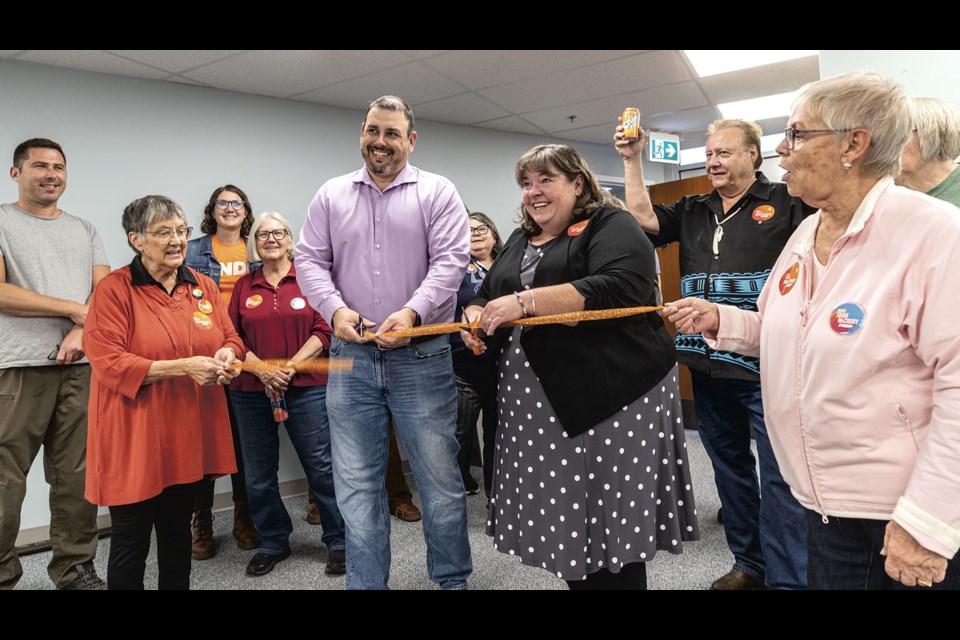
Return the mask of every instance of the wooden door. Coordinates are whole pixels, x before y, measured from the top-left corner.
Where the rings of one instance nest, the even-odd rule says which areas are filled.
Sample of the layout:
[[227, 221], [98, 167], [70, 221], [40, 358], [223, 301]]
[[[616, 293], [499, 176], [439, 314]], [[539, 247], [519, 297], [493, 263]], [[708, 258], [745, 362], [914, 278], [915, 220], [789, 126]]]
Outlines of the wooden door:
[[[707, 193], [713, 190], [712, 183], [705, 175], [654, 185], [649, 188], [652, 204], [673, 204], [686, 195], [697, 195]], [[670, 302], [680, 298], [679, 250], [676, 242], [656, 250], [660, 263], [664, 302]], [[688, 368], [680, 365], [681, 400], [693, 401], [692, 385]], [[675, 335], [675, 328], [667, 321], [666, 326], [671, 335]], [[690, 416], [685, 410], [685, 423], [691, 424]]]

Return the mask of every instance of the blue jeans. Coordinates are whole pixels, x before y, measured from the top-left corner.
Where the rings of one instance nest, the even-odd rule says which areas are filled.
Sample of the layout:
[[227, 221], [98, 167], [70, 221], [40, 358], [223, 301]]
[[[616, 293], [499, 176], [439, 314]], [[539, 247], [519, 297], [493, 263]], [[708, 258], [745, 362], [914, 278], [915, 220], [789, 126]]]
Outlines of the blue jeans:
[[[251, 516], [261, 540], [260, 552], [279, 554], [288, 548], [293, 525], [281, 498], [278, 481], [279, 453], [279, 424], [274, 421], [270, 400], [263, 392], [248, 392], [232, 391], [230, 397], [236, 414], [243, 455], [246, 465], [246, 485]], [[285, 397], [289, 418], [283, 423], [305, 472], [309, 487], [316, 499], [323, 531], [322, 540], [330, 550], [345, 549], [345, 529], [334, 489], [329, 427], [325, 405], [326, 386], [291, 387], [286, 390]]]
[[944, 581], [929, 587], [908, 587], [888, 576], [884, 569], [885, 559], [881, 554], [887, 520], [876, 520], [827, 517], [828, 522], [824, 523], [821, 515], [811, 510], [805, 510], [808, 529], [809, 551], [809, 589], [825, 590], [885, 590], [894, 589], [917, 590], [960, 590], [960, 553], [949, 561]]
[[397, 434], [407, 454], [421, 496], [429, 577], [445, 589], [462, 589], [473, 570], [467, 533], [466, 501], [457, 460], [458, 446], [455, 436], [457, 399], [449, 342], [446, 335], [392, 350], [380, 350], [375, 346], [345, 343], [334, 338], [330, 351], [331, 359], [353, 358], [352, 373], [330, 374], [327, 403], [330, 419], [335, 484], [346, 526], [347, 589], [387, 589], [391, 558], [388, 501], [384, 484], [388, 452], [388, 431], [391, 414], [395, 421]]
[[[716, 379], [691, 369], [699, 434], [713, 465], [716, 485], [723, 510], [724, 529], [728, 545], [735, 558], [734, 567], [760, 580], [772, 589], [805, 589], [807, 582], [807, 547], [804, 509], [793, 496], [781, 474], [768, 437], [763, 413], [760, 382], [731, 379]], [[751, 426], [755, 436], [760, 462], [758, 483], [756, 460], [750, 448]]]

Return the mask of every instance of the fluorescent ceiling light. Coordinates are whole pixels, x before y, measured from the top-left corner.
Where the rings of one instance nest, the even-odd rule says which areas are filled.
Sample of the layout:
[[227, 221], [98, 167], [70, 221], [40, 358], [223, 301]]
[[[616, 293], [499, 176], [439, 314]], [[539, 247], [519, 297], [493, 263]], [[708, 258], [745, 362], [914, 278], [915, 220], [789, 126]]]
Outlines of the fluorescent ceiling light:
[[817, 50], [684, 50], [699, 77], [703, 77], [805, 57], [819, 54]]
[[797, 91], [761, 97], [716, 105], [724, 118], [748, 119], [754, 121], [789, 115], [791, 106], [797, 95]]
[[[687, 166], [701, 164], [705, 164], [705, 146], [681, 149], [680, 154], [680, 166]], [[776, 155], [776, 148], [784, 138], [784, 134], [781, 132], [764, 135], [761, 139], [761, 156], [766, 158]]]

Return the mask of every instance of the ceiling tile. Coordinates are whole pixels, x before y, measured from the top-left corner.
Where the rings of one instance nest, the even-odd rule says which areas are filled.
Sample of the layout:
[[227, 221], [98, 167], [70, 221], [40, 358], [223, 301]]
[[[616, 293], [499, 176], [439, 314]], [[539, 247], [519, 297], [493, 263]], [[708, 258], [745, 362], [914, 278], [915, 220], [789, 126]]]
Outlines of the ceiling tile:
[[428, 65], [456, 79], [470, 89], [480, 89], [513, 82], [565, 69], [571, 69], [641, 53], [641, 51], [605, 51], [571, 50], [533, 51], [520, 50], [476, 51], [465, 50], [448, 52], [430, 59]]
[[187, 77], [214, 87], [246, 93], [279, 97], [292, 97], [328, 85], [378, 71], [407, 61], [408, 57], [397, 51], [359, 51], [282, 50], [278, 51], [253, 51], [228, 58], [184, 73]]
[[449, 123], [468, 125], [510, 115], [511, 114], [474, 93], [466, 93], [456, 96], [413, 106], [416, 119], [432, 120]]
[[538, 135], [545, 135], [544, 131], [517, 116], [509, 116], [511, 117], [497, 119], [475, 124], [474, 126], [508, 132]]
[[400, 52], [415, 60], [429, 58], [446, 52], [449, 50], [403, 50]]
[[607, 145], [613, 146], [613, 135], [614, 131], [613, 127], [608, 124], [599, 125], [549, 134], [553, 137], [569, 140]]
[[391, 94], [400, 96], [414, 106], [465, 92], [463, 87], [419, 62], [413, 62], [327, 87], [295, 96], [297, 100], [354, 109], [362, 109], [371, 101], [382, 95]]
[[0, 58], [12, 58], [20, 54], [24, 53], [28, 50], [0, 50]]
[[709, 123], [720, 117], [719, 111], [714, 106], [705, 106], [703, 107], [654, 116], [645, 119], [646, 128], [668, 132], [681, 132], [706, 128]]
[[484, 96], [514, 113], [523, 113], [540, 110], [563, 104], [582, 101], [584, 96], [603, 97], [691, 80], [690, 73], [676, 51], [653, 51], [639, 55], [608, 61], [576, 69], [554, 72], [525, 80], [478, 91]]
[[96, 50], [30, 50], [19, 56], [17, 60], [94, 72], [152, 79], [159, 79], [169, 74], [167, 72], [119, 57], [109, 52]]
[[803, 58], [704, 78], [699, 81], [710, 99], [717, 104], [789, 92], [795, 90], [804, 84], [819, 79], [819, 56], [810, 56]]
[[142, 63], [174, 73], [178, 73], [235, 55], [244, 51], [242, 50], [113, 50], [109, 52], [127, 59]]
[[[540, 111], [524, 113], [524, 118], [550, 132], [556, 132], [609, 122], [611, 129], [615, 126], [616, 119], [627, 106], [637, 107], [641, 113], [641, 122], [645, 127], [645, 117], [705, 105], [706, 101], [696, 83], [691, 81], [678, 84], [560, 106]], [[569, 118], [570, 114], [577, 116], [571, 125]]]

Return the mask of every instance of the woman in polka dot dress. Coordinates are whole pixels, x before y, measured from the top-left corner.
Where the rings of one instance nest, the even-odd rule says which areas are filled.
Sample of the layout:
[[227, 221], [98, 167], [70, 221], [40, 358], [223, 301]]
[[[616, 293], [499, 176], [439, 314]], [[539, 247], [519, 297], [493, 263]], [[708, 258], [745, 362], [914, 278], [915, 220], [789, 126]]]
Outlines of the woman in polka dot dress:
[[516, 178], [522, 189], [521, 227], [511, 236], [466, 314], [468, 320], [479, 318], [485, 344], [462, 332], [465, 343], [498, 354], [499, 418], [488, 528], [498, 551], [516, 556], [525, 564], [546, 569], [567, 581], [571, 588], [646, 588], [645, 564], [661, 549], [680, 554], [683, 542], [699, 538], [686, 454], [673, 343], [656, 313], [614, 320], [496, 330], [502, 323], [526, 316], [657, 304], [654, 248], [620, 201], [601, 189], [594, 173], [576, 151], [564, 145], [541, 145], [527, 152], [516, 164]]

